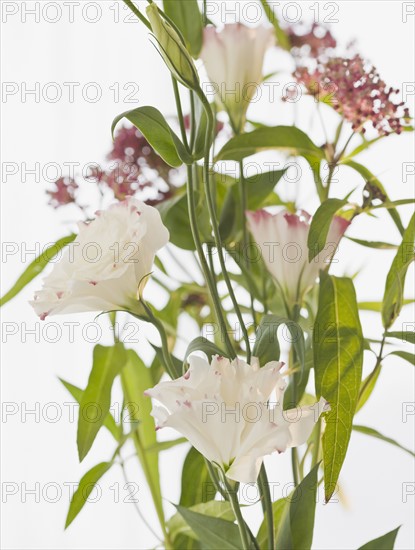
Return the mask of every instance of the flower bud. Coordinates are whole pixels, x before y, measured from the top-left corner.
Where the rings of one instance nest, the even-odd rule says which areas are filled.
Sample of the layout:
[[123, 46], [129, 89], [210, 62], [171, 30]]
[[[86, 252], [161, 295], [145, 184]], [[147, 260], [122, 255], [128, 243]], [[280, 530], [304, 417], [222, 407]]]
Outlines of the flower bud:
[[191, 56], [175, 29], [165, 20], [161, 16], [156, 4], [152, 3], [147, 7], [146, 12], [151, 24], [152, 30], [160, 49], [160, 53], [169, 69], [177, 80], [185, 86], [193, 90], [199, 89], [199, 77]]

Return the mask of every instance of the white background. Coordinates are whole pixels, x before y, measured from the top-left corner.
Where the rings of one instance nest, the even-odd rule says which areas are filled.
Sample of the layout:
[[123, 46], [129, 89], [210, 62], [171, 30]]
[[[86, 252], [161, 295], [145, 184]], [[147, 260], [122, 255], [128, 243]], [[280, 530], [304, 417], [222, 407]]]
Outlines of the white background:
[[[43, 16], [42, 7], [53, 2], [40, 2], [40, 21], [23, 10], [36, 7], [34, 2], [3, 2], [2, 82], [15, 82], [19, 92], [3, 98], [2, 159], [2, 241], [18, 243], [18, 253], [3, 258], [3, 291], [7, 290], [34, 255], [24, 255], [24, 250], [58, 239], [74, 227], [71, 221], [79, 214], [72, 206], [57, 213], [47, 206], [45, 178], [22, 174], [22, 162], [29, 168], [50, 163], [103, 161], [111, 145], [110, 124], [115, 115], [134, 106], [123, 102], [123, 85], [128, 82], [139, 83], [139, 105], [152, 104], [166, 114], [175, 114], [168, 74], [142, 26], [122, 22], [127, 13], [119, 3], [121, 21], [116, 23], [115, 1], [100, 2], [101, 13], [95, 23], [84, 20], [80, 7], [74, 7], [74, 22], [69, 22], [69, 8], [63, 9], [61, 20], [55, 23], [49, 22], [57, 14], [52, 5]], [[101, 432], [83, 465], [78, 463], [76, 447], [76, 422], [69, 419], [69, 408], [63, 403], [72, 401], [56, 377], [60, 376], [82, 387], [87, 382], [93, 344], [85, 342], [80, 329], [95, 318], [89, 314], [55, 318], [64, 333], [59, 343], [48, 342], [54, 331], [36, 342], [33, 334], [22, 343], [22, 332], [36, 327], [37, 320], [27, 302], [41, 283], [38, 279], [2, 310], [3, 346], [1, 379], [2, 403], [16, 403], [17, 414], [2, 417], [2, 547], [6, 549], [147, 549], [157, 544], [135, 512], [133, 505], [121, 502], [126, 495], [120, 470], [114, 467], [101, 482], [102, 496], [96, 504], [88, 504], [66, 533], [63, 528], [68, 506], [68, 488], [64, 483], [77, 482], [87, 469], [111, 456], [113, 448], [110, 436]], [[388, 445], [354, 433], [340, 480], [345, 502], [318, 505], [313, 549], [352, 549], [402, 524], [396, 549], [414, 549], [414, 496], [403, 497], [403, 484], [415, 482], [412, 457]], [[413, 82], [413, 16], [403, 23], [401, 2], [346, 2], [341, 2], [332, 31], [342, 44], [356, 37], [359, 50], [374, 63], [386, 81], [402, 89], [403, 82]], [[402, 417], [403, 404], [414, 402], [414, 372], [410, 365], [398, 359], [387, 360], [370, 403], [359, 414], [355, 422], [373, 427], [409, 447], [414, 445], [414, 416]], [[414, 177], [403, 181], [401, 164], [412, 161], [412, 136], [389, 137], [359, 158], [381, 179], [393, 199], [413, 196]], [[385, 277], [394, 253], [387, 251], [374, 252], [345, 242], [334, 272], [352, 274], [362, 269], [356, 281], [359, 300], [380, 300]], [[162, 455], [162, 481], [168, 514], [178, 498], [180, 465], [187, 448], [181, 447]], [[368, 239], [399, 243], [399, 235], [388, 215], [377, 219], [357, 219], [349, 234]], [[279, 101], [270, 107], [265, 98], [252, 108], [250, 117], [280, 123], [291, 123], [292, 109]], [[36, 81], [42, 89], [49, 81], [60, 84], [64, 97], [55, 103], [20, 94], [22, 87], [33, 88]], [[289, 455], [267, 459], [270, 480], [281, 485], [290, 481]], [[154, 526], [155, 519], [139, 468], [132, 459], [128, 464], [129, 478], [140, 485], [139, 505]], [[343, 194], [363, 181], [344, 168], [333, 193]], [[300, 185], [300, 206], [312, 211], [316, 206], [308, 174]], [[98, 82], [103, 96], [96, 104], [86, 101], [80, 93], [85, 83]], [[382, 328], [377, 314], [362, 315], [367, 336], [378, 337]], [[286, 56], [272, 52], [267, 61], [270, 70], [289, 67]], [[306, 130], [310, 128], [310, 105], [305, 101], [298, 124]], [[78, 322], [75, 343], [69, 343], [64, 321]], [[44, 405], [56, 401], [63, 417], [55, 423], [46, 420], [55, 413]], [[72, 104], [68, 99], [68, 91], [63, 82], [79, 82]], [[414, 317], [408, 306], [396, 326], [396, 330]], [[17, 163], [18, 173], [11, 177], [4, 173], [5, 163]], [[293, 198], [293, 188], [283, 182], [280, 195]], [[110, 87], [120, 82], [121, 100], [117, 103]], [[311, 17], [310, 3], [300, 2], [305, 20]], [[103, 319], [103, 343], [112, 341], [110, 331]], [[140, 332], [138, 350], [148, 350], [145, 334]], [[35, 408], [37, 401], [41, 414], [24, 416], [23, 410]], [[322, 139], [316, 118], [312, 124], [315, 140]], [[39, 484], [40, 498], [24, 492]], [[249, 516], [253, 526], [258, 525], [257, 507]], [[366, 356], [365, 373], [373, 366], [373, 356]], [[114, 502], [115, 483], [120, 486], [120, 502]], [[86, 12], [89, 20], [97, 15], [93, 5]], [[18, 334], [6, 336], [6, 328], [17, 327]], [[402, 209], [407, 223], [412, 208]], [[63, 491], [54, 504], [55, 487]], [[328, 15], [323, 9], [327, 3], [320, 2], [320, 15]], [[6, 17], [5, 9], [19, 12]], [[253, 2], [239, 2], [241, 8]], [[6, 495], [13, 487], [18, 493]], [[408, 297], [414, 289], [408, 284]], [[45, 494], [47, 483], [53, 484]]]

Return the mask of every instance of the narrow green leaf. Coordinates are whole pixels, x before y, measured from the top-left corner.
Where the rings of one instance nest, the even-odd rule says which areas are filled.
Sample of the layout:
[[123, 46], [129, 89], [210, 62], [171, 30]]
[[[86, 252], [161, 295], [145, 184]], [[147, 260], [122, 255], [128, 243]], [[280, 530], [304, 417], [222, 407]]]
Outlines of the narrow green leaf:
[[[303, 331], [297, 323], [286, 318], [273, 315], [264, 315], [257, 329], [257, 336], [252, 353], [254, 357], [258, 357], [261, 368], [269, 361], [278, 361], [280, 357], [280, 348], [277, 335], [278, 328], [282, 325], [286, 325], [290, 333], [290, 340], [294, 348], [297, 360], [301, 368], [301, 374], [297, 383], [301, 382], [301, 378], [309, 375], [306, 371], [305, 352], [305, 343]], [[301, 399], [301, 395], [297, 394], [298, 400]], [[293, 406], [292, 402], [289, 406]]]
[[353, 425], [353, 430], [360, 433], [370, 436], [383, 441], [397, 447], [402, 450], [414, 457], [415, 457], [415, 453], [414, 452], [398, 443], [397, 441], [382, 434], [378, 431], [372, 428], [365, 426], [357, 425]]
[[324, 473], [326, 501], [329, 501], [335, 489], [340, 471], [345, 458], [352, 428], [352, 423], [359, 396], [362, 373], [364, 342], [357, 306], [355, 290], [351, 279], [335, 277], [322, 272], [321, 278], [318, 311], [314, 328], [314, 361], [316, 396], [322, 396], [329, 402], [331, 409], [326, 418], [327, 422], [323, 440]]
[[398, 247], [399, 246], [393, 244], [379, 241], [368, 241], [356, 238], [346, 236], [347, 239], [354, 242], [355, 243], [365, 247], [379, 249], [397, 249]]
[[[276, 501], [272, 504], [274, 524], [274, 539], [277, 539], [279, 530], [285, 509], [290, 504], [287, 498], [283, 498]], [[269, 550], [267, 531], [267, 522], [265, 518], [261, 524], [256, 538], [259, 546], [261, 550]]]
[[70, 525], [82, 509], [99, 479], [109, 470], [113, 463], [111, 462], [102, 462], [90, 469], [82, 478], [77, 489], [74, 493], [70, 503], [70, 505], [65, 524], [65, 529]]
[[[229, 502], [223, 501], [211, 500], [205, 503], [200, 503], [188, 508], [192, 511], [207, 516], [218, 518], [223, 520], [232, 521], [234, 520], [234, 514], [231, 506]], [[167, 523], [169, 534], [170, 537], [175, 541], [179, 535], [183, 535], [189, 537], [194, 540], [198, 540], [197, 536], [181, 515], [178, 512], [170, 518]]]
[[264, 150], [276, 149], [285, 151], [291, 155], [306, 156], [307, 160], [312, 159], [320, 159], [324, 158], [324, 154], [322, 150], [314, 144], [308, 136], [299, 129], [293, 126], [279, 126], [275, 127], [267, 127], [259, 128], [251, 132], [237, 135], [228, 141], [218, 154], [216, 160], [232, 160], [239, 161], [244, 158]]
[[368, 400], [372, 393], [374, 389], [380, 374], [382, 366], [379, 362], [377, 365], [365, 379], [361, 383], [361, 387], [360, 389], [358, 403], [356, 407], [356, 412], [358, 412], [365, 404]]
[[[384, 197], [386, 201], [389, 201], [389, 198], [384, 187], [380, 181], [364, 166], [354, 161], [346, 159], [342, 159], [340, 163], [353, 169], [359, 173], [368, 185], [369, 184], [378, 189]], [[388, 210], [388, 211], [396, 226], [401, 234], [403, 235], [404, 229], [400, 216], [398, 212], [394, 207]]]
[[211, 362], [213, 356], [217, 355], [226, 357], [226, 353], [221, 349], [214, 343], [208, 340], [204, 337], [197, 337], [189, 344], [185, 354], [183, 362], [185, 364], [190, 354], [196, 351], [201, 351], [205, 353]]
[[13, 298], [36, 277], [41, 273], [48, 264], [62, 249], [76, 238], [75, 233], [58, 240], [55, 244], [51, 245], [34, 260], [29, 265], [13, 286], [0, 300], [0, 307], [7, 303]]
[[389, 331], [385, 333], [386, 338], [387, 337], [401, 340], [402, 342], [406, 342], [410, 343], [415, 344], [415, 331], [407, 331], [401, 330], [403, 331]]
[[181, 506], [177, 506], [176, 508], [197, 536], [199, 540], [203, 541], [203, 544], [211, 550], [240, 550], [242, 546], [239, 530], [236, 524], [222, 519], [201, 514], [190, 510]]
[[408, 352], [404, 351], [394, 351], [390, 353], [385, 357], [387, 357], [391, 355], [393, 355], [397, 356], [409, 362], [410, 364], [415, 365], [415, 354], [413, 353]]
[[400, 526], [392, 531], [387, 533], [384, 535], [367, 543], [359, 548], [358, 550], [393, 550], [394, 548], [395, 542]]
[[387, 277], [383, 301], [382, 316], [383, 325], [387, 329], [390, 327], [399, 315], [403, 305], [403, 296], [405, 280], [409, 265], [415, 260], [414, 248], [415, 234], [415, 214], [413, 214], [408, 226], [404, 233], [402, 242], [398, 249]]
[[326, 245], [326, 241], [333, 218], [337, 211], [347, 204], [347, 200], [332, 198], [325, 201], [320, 205], [313, 217], [311, 223], [308, 236], [309, 262], [311, 262], [319, 253], [323, 251]]
[[216, 489], [211, 481], [204, 457], [193, 447], [189, 451], [184, 462], [183, 466], [181, 484], [181, 490], [180, 505], [188, 508], [198, 503], [213, 500], [216, 494]]
[[167, 123], [162, 113], [155, 108], [150, 106], [143, 106], [120, 114], [114, 119], [111, 130], [113, 135], [115, 128], [119, 121], [125, 118], [138, 128], [150, 144], [166, 163], [173, 167], [179, 167], [184, 163], [191, 164], [193, 160], [186, 150], [183, 144]]
[[145, 390], [153, 386], [152, 371], [146, 367], [141, 359], [134, 350], [126, 350], [126, 363], [121, 375], [121, 379], [128, 416], [124, 421], [129, 421], [138, 425], [133, 438], [133, 442], [145, 476], [150, 489], [159, 519], [164, 517], [161, 494], [158, 456], [153, 453], [149, 456], [147, 449], [154, 447], [157, 443], [155, 426], [153, 417], [150, 414], [152, 408], [150, 399], [144, 395]]
[[288, 36], [281, 27], [278, 20], [277, 16], [273, 10], [268, 4], [267, 0], [260, 0], [269, 21], [273, 24], [277, 41], [278, 46], [286, 50], [290, 50], [291, 46], [289, 37]]
[[184, 438], [179, 438], [172, 440], [160, 442], [158, 442], [155, 444], [148, 446], [146, 450], [147, 453], [158, 453], [163, 451], [168, 450], [178, 445], [184, 444], [185, 443], [189, 443], [187, 439], [183, 437]]
[[83, 460], [90, 449], [99, 430], [103, 424], [108, 414], [111, 403], [111, 390], [115, 378], [121, 371], [125, 364], [126, 358], [124, 346], [121, 344], [117, 344], [111, 347], [106, 347], [99, 345], [95, 346], [93, 354], [93, 364], [87, 386], [83, 393], [79, 411], [77, 438], [78, 451], [80, 461]]
[[[378, 312], [382, 312], [383, 302], [360, 302], [358, 303], [359, 309], [373, 311]], [[403, 301], [403, 306], [413, 304], [415, 300], [411, 299], [406, 299], [404, 300]]]
[[163, 0], [164, 11], [174, 22], [182, 33], [189, 51], [194, 58], [197, 58], [201, 50], [203, 41], [203, 26], [202, 19], [197, 0]]
[[309, 550], [312, 544], [314, 527], [315, 511], [318, 482], [318, 474], [319, 464], [317, 464], [302, 481], [300, 484], [288, 498], [289, 504], [285, 507], [280, 527], [277, 534], [276, 544], [276, 548], [282, 548], [285, 550]]
[[[120, 430], [112, 414], [109, 412], [106, 417], [103, 424], [118, 442], [120, 438]], [[76, 386], [60, 378], [59, 379], [60, 381], [76, 401], [81, 405], [82, 398], [84, 391]]]

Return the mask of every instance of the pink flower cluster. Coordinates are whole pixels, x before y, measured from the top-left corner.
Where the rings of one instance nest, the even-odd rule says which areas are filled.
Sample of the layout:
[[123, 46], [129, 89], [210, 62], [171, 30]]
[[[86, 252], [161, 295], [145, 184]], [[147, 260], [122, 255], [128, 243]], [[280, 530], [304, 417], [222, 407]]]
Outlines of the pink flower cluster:
[[380, 135], [387, 135], [391, 133], [400, 134], [405, 124], [409, 119], [409, 109], [404, 107], [404, 102], [398, 102], [396, 97], [400, 90], [387, 86], [380, 76], [375, 67], [367, 64], [358, 54], [351, 58], [333, 57], [324, 62], [319, 59], [316, 69], [312, 71], [304, 67], [298, 67], [294, 75], [316, 99], [328, 103], [351, 124], [354, 131], [364, 133], [368, 124], [372, 125]]
[[337, 44], [336, 40], [331, 33], [330, 30], [320, 24], [314, 22], [310, 28], [304, 32], [304, 25], [299, 25], [288, 27], [285, 32], [286, 32], [290, 40], [291, 46], [291, 52], [294, 56], [296, 58], [307, 56], [314, 58], [320, 57], [326, 53], [326, 50], [336, 48]]
[[54, 189], [46, 192], [50, 197], [49, 201], [49, 205], [53, 206], [55, 209], [63, 205], [77, 202], [76, 201], [76, 194], [79, 187], [73, 178], [67, 177], [60, 177], [54, 184]]

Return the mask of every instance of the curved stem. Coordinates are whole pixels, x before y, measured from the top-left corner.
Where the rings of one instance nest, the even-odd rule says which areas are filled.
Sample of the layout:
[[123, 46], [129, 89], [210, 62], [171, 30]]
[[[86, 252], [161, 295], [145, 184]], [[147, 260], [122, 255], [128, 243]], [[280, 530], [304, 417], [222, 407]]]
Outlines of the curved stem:
[[150, 23], [143, 15], [134, 4], [131, 0], [123, 0], [123, 1], [137, 17], [142, 23], [144, 23], [147, 28], [152, 32], [152, 28]]
[[207, 115], [208, 121], [206, 135], [205, 155], [204, 162], [204, 182], [209, 214], [213, 231], [215, 243], [218, 253], [219, 260], [223, 276], [225, 282], [236, 314], [241, 328], [246, 347], [247, 356], [250, 357], [250, 345], [249, 336], [236, 298], [234, 292], [227, 270], [223, 250], [223, 246], [219, 230], [215, 206], [210, 183], [209, 153], [210, 149], [210, 138], [212, 134], [214, 124], [212, 111], [207, 99], [200, 89], [199, 96]]
[[189, 145], [188, 144], [186, 131], [184, 123], [184, 119], [181, 102], [179, 88], [176, 78], [173, 75], [171, 76], [174, 93], [177, 111], [179, 122], [181, 133], [182, 140], [186, 150], [190, 153]]

